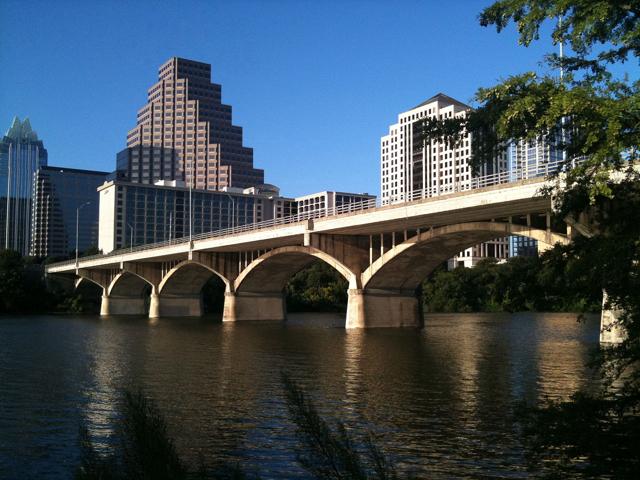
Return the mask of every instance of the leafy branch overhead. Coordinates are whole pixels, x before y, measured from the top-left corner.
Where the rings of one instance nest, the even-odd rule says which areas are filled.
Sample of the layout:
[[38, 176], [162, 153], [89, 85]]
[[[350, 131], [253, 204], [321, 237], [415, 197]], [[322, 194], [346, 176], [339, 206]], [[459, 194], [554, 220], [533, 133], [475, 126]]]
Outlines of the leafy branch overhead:
[[571, 174], [570, 182], [583, 179], [589, 182], [595, 191], [602, 191], [602, 179], [596, 173], [600, 167], [622, 171], [629, 163], [639, 159], [640, 131], [640, 82], [614, 78], [606, 67], [610, 63], [630, 60], [637, 63], [640, 44], [640, 2], [584, 1], [505, 0], [496, 2], [481, 13], [480, 20], [483, 26], [494, 25], [500, 32], [512, 21], [517, 24], [521, 44], [528, 45], [538, 38], [541, 26], [546, 20], [554, 23], [553, 40], [567, 43], [574, 52], [561, 60], [555, 55], [547, 56], [547, 63], [553, 68], [564, 67], [566, 74], [563, 81], [556, 75], [542, 75], [530, 72], [510, 77], [493, 87], [478, 89], [474, 99], [476, 108], [459, 117], [444, 119], [426, 118], [415, 127], [414, 138], [425, 143], [444, 139], [457, 146], [468, 132], [471, 136], [471, 166], [476, 172], [503, 154], [511, 140], [540, 138], [554, 144], [566, 153], [567, 166], [578, 157], [584, 162]]
[[588, 75], [583, 78], [583, 83], [591, 83], [595, 80], [612, 78], [606, 67], [614, 63], [637, 60], [640, 52], [640, 26], [638, 22], [640, 15], [640, 3], [635, 0], [621, 1], [593, 0], [559, 0], [555, 1], [541, 0], [499, 0], [483, 10], [479, 17], [481, 26], [495, 25], [498, 32], [502, 31], [512, 22], [516, 24], [519, 34], [519, 43], [526, 46], [539, 39], [540, 28], [544, 22], [549, 21], [555, 24], [551, 36], [555, 44], [566, 43], [575, 54], [561, 59], [553, 53], [546, 58], [552, 66], [562, 67], [568, 72], [580, 72]]

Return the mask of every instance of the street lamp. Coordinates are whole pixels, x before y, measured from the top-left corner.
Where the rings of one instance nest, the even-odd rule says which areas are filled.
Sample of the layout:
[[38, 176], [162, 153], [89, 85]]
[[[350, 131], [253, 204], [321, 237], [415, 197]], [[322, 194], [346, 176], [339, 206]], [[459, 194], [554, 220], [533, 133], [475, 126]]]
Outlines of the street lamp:
[[235, 201], [234, 199], [229, 193], [225, 192], [231, 201], [232, 205], [231, 216], [231, 225], [232, 233], [235, 226]]
[[76, 208], [76, 233], [75, 237], [76, 242], [75, 249], [75, 263], [77, 269], [78, 267], [79, 244], [79, 213], [82, 208], [92, 203], [90, 202], [92, 201], [88, 201]]
[[134, 228], [128, 221], [127, 224], [130, 229], [130, 249], [132, 252], [133, 248], [134, 232]]
[[[194, 160], [191, 156], [190, 167], [189, 190], [189, 253], [192, 249], [192, 226], [193, 222], [192, 203], [193, 176], [193, 164]], [[191, 254], [190, 252], [189, 258], [191, 258]]]

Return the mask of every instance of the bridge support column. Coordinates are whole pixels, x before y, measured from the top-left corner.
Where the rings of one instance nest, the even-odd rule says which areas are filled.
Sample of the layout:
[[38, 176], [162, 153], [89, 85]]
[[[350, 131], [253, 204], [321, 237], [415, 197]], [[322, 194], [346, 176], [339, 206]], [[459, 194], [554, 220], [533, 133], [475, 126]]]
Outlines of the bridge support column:
[[223, 321], [228, 322], [248, 320], [273, 320], [282, 321], [286, 319], [286, 306], [284, 294], [280, 293], [225, 292], [225, 296], [223, 316]]
[[603, 292], [603, 306], [601, 314], [600, 337], [600, 344], [615, 344], [620, 343], [626, 338], [626, 333], [621, 325], [617, 323], [622, 313], [622, 311], [616, 308], [615, 305], [611, 305], [606, 309], [607, 297], [606, 292]]
[[150, 299], [149, 318], [168, 317], [195, 317], [202, 316], [203, 312], [203, 304], [201, 295], [172, 296], [152, 294]]
[[412, 293], [382, 290], [348, 289], [348, 297], [347, 314], [345, 328], [349, 329], [362, 328], [389, 327], [416, 327], [421, 326], [422, 322], [420, 317], [417, 297]]
[[146, 305], [145, 298], [139, 297], [127, 297], [108, 295], [103, 294], [102, 296], [100, 314], [101, 316], [122, 315], [142, 315], [146, 314]]

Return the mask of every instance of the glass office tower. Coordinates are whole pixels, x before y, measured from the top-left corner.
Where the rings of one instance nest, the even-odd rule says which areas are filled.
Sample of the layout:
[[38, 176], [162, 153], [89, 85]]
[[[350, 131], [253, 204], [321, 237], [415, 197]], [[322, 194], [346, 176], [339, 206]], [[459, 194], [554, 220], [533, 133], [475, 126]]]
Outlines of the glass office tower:
[[[516, 181], [543, 176], [557, 169], [559, 164], [562, 160], [562, 151], [557, 147], [557, 143], [552, 138], [542, 137], [538, 137], [531, 139], [521, 139], [510, 143], [507, 149], [507, 163], [511, 181]], [[509, 256], [536, 256], [538, 252], [537, 241], [527, 237], [511, 236], [509, 240]]]
[[37, 169], [47, 165], [47, 152], [37, 134], [32, 128], [28, 119], [21, 121], [15, 116], [11, 126], [0, 143], [0, 249], [9, 249], [17, 251], [24, 255], [29, 254], [30, 242], [33, 184], [34, 175]]
[[97, 189], [107, 180], [108, 172], [82, 170], [52, 166], [39, 168], [35, 175], [33, 200], [31, 247], [29, 252], [33, 256], [68, 256], [76, 250], [76, 213], [77, 212], [78, 247], [79, 253], [98, 245], [98, 230], [99, 196]]

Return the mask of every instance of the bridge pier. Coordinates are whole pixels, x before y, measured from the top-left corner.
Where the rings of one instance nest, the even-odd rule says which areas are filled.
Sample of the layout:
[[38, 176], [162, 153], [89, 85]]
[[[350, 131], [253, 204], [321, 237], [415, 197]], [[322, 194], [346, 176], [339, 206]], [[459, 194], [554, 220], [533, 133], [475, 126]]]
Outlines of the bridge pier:
[[224, 308], [223, 315], [223, 321], [228, 322], [250, 320], [269, 320], [282, 321], [286, 319], [286, 306], [284, 293], [229, 292], [225, 292]]
[[418, 327], [422, 325], [422, 320], [419, 313], [418, 299], [413, 292], [385, 290], [349, 289], [347, 311], [345, 328], [349, 329], [362, 328], [393, 327]]
[[204, 309], [201, 295], [182, 295], [178, 296], [164, 295], [160, 295], [152, 293], [150, 299], [149, 318], [168, 317], [197, 317], [202, 316]]
[[102, 294], [100, 314], [101, 316], [122, 315], [146, 315], [146, 302], [144, 297], [127, 297]]
[[603, 292], [603, 305], [601, 313], [600, 336], [600, 344], [615, 344], [620, 343], [625, 339], [626, 334], [622, 326], [617, 323], [622, 313], [621, 309], [616, 309], [615, 305], [611, 305], [607, 308], [607, 302], [608, 298], [606, 292]]

